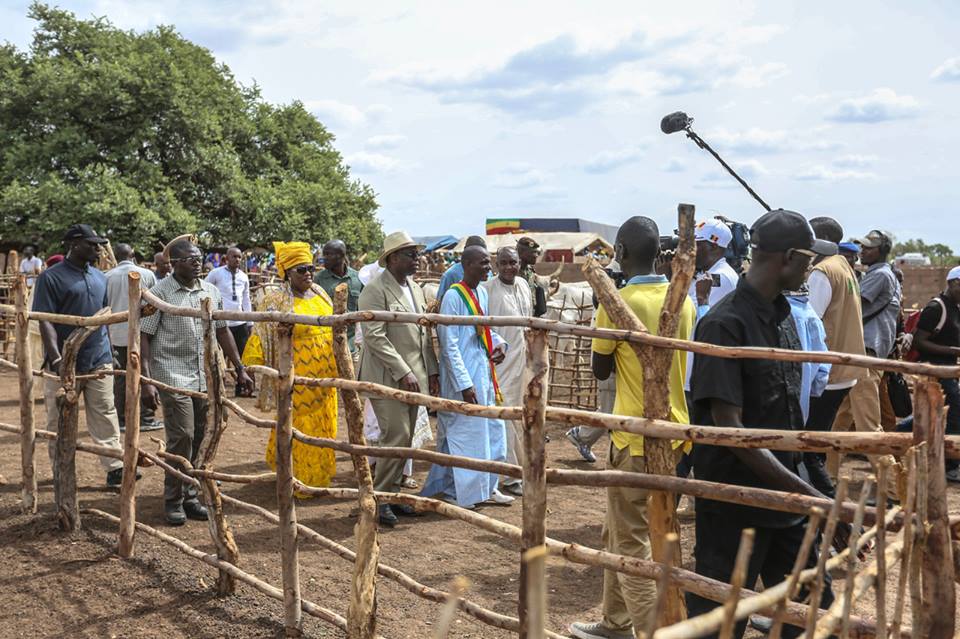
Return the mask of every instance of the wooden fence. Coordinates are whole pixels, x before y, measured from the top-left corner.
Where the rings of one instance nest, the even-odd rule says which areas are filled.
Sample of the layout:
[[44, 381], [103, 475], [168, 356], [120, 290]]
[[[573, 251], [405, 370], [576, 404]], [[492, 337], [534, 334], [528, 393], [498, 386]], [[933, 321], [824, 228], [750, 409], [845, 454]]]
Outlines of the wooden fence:
[[[137, 532], [148, 534], [219, 570], [218, 592], [232, 593], [238, 580], [283, 603], [286, 635], [300, 637], [303, 611], [340, 628], [351, 638], [377, 637], [376, 581], [379, 576], [396, 582], [419, 597], [446, 604], [486, 624], [532, 638], [564, 636], [546, 628], [546, 560], [551, 557], [653, 579], [659, 584], [656, 609], [640, 637], [684, 639], [716, 632], [728, 637], [735, 623], [757, 612], [774, 617], [774, 638], [784, 623], [805, 628], [808, 636], [952, 638], [955, 627], [954, 540], [960, 536], [960, 517], [947, 514], [944, 458], [960, 458], [960, 437], [945, 436], [943, 399], [937, 377], [960, 377], [960, 367], [901, 362], [839, 353], [724, 347], [673, 338], [662, 322], [656, 336], [618, 305], [618, 296], [598, 265], [587, 263], [585, 273], [615, 324], [628, 329], [599, 329], [539, 319], [510, 317], [470, 317], [367, 311], [346, 313], [346, 287], [337, 290], [333, 316], [231, 311], [174, 307], [141, 290], [137, 273], [129, 273], [130, 311], [77, 317], [27, 311], [24, 280], [18, 281], [15, 306], [0, 305], [0, 313], [16, 317], [17, 362], [0, 361], [19, 372], [21, 424], [0, 424], [0, 430], [20, 433], [23, 507], [28, 513], [37, 511], [36, 439], [56, 439], [54, 475], [57, 516], [63, 530], [75, 530], [87, 514], [118, 524], [118, 554], [133, 557]], [[674, 349], [723, 357], [836, 363], [916, 374], [914, 433], [817, 432], [696, 426], [674, 423], [656, 412], [666, 399], [666, 385], [647, 384], [647, 417], [626, 417], [547, 405], [550, 333], [623, 340], [637, 350], [651, 380]], [[645, 435], [649, 456], [676, 439], [723, 446], [793, 451], [826, 451], [898, 455], [906, 466], [900, 505], [889, 509], [881, 498], [876, 508], [865, 505], [874, 483], [883, 496], [894, 469], [881, 465], [877, 477], [868, 477], [856, 499], [847, 500], [847, 478], [840, 479], [836, 500], [675, 477], [666, 463], [650, 474], [552, 469], [547, 466], [543, 433], [546, 421], [589, 425]], [[366, 321], [412, 322], [420, 324], [524, 326], [528, 355], [522, 406], [481, 406], [355, 381], [345, 333], [347, 324]], [[513, 541], [521, 552], [517, 617], [495, 613], [453, 591], [437, 590], [380, 561], [376, 517], [376, 503], [405, 504], [457, 520]], [[753, 531], [744, 531], [731, 584], [717, 581], [680, 568], [673, 503], [678, 493], [810, 516], [806, 535], [793, 570], [785, 581], [756, 594], [743, 582]], [[381, 397], [459, 414], [523, 420], [525, 448], [522, 467], [416, 449], [367, 447], [363, 434], [360, 395]], [[548, 484], [643, 487], [651, 491], [650, 513], [654, 553], [652, 562], [548, 538], [545, 523]], [[442, 501], [407, 494], [374, 492], [366, 455], [414, 459], [524, 478], [521, 528]], [[278, 321], [280, 352], [279, 368], [249, 367], [255, 373], [278, 378], [276, 419], [257, 418], [226, 397], [213, 320]], [[200, 318], [205, 330], [207, 393], [173, 388], [141, 376], [139, 318], [155, 312]], [[136, 467], [154, 465], [198, 487], [209, 510], [209, 526], [217, 555], [208, 555], [167, 534], [136, 521]], [[162, 390], [210, 399], [208, 426], [196, 468], [184, 458], [142, 447], [139, 440], [140, 384], [150, 382]], [[124, 451], [77, 442], [78, 381], [104, 375], [127, 375]], [[60, 373], [60, 425], [57, 433], [35, 429], [32, 411], [33, 379], [52, 375], [34, 369], [26, 331], [31, 319], [78, 326], [65, 345]], [[354, 563], [352, 586], [345, 616], [303, 598], [300, 591], [298, 547], [309, 539]], [[282, 587], [271, 585], [239, 567], [241, 556], [225, 513], [225, 504], [256, 514], [280, 527]], [[276, 473], [241, 475], [218, 472], [214, 463], [229, 411], [251, 426], [276, 430]], [[339, 388], [348, 426], [348, 442], [309, 436], [292, 427], [292, 393], [297, 384]], [[77, 503], [75, 451], [123, 459], [124, 475], [118, 517]], [[331, 498], [359, 500], [354, 552], [297, 522], [294, 491]], [[292, 475], [292, 440], [350, 453], [357, 480], [357, 489], [307, 487]], [[339, 378], [299, 378], [293, 369], [292, 327], [296, 324], [332, 326]], [[96, 327], [128, 321], [127, 370], [75, 374], [76, 355], [84, 340]], [[825, 573], [839, 567], [847, 568], [845, 588], [827, 612], [792, 600], [802, 586], [822, 591]], [[217, 483], [275, 482], [279, 505], [278, 514], [222, 493]], [[724, 604], [710, 613], [686, 619], [681, 590]], [[854, 524], [848, 548], [831, 559], [828, 550], [838, 521]], [[851, 614], [852, 604], [872, 588], [877, 592], [876, 620]], [[900, 568], [894, 609], [885, 608], [886, 577], [895, 564]], [[667, 306], [686, 293], [682, 263], [676, 263]], [[820, 527], [823, 532], [818, 566], [804, 571], [806, 557]], [[857, 554], [874, 541], [877, 548], [874, 560], [858, 569]], [[903, 628], [904, 600], [911, 597], [912, 627]], [[693, 235], [681, 214], [681, 235]]]

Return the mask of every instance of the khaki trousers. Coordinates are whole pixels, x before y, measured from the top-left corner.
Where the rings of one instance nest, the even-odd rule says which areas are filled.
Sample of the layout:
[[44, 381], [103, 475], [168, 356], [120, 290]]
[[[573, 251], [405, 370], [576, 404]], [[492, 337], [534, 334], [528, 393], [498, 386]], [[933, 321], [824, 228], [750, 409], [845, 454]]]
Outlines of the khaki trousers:
[[[380, 435], [377, 445], [383, 447], [410, 447], [417, 419], [419, 407], [415, 405], [410, 405], [394, 400], [371, 398], [371, 404], [380, 428]], [[393, 492], [399, 490], [406, 460], [401, 458], [383, 457], [377, 459], [373, 481], [374, 489], [378, 491]]]
[[[77, 392], [82, 395], [85, 410], [86, 426], [92, 440], [96, 444], [121, 450], [118, 418], [114, 402], [113, 383], [112, 375], [96, 379], [82, 380], [77, 383]], [[47, 420], [46, 429], [58, 434], [59, 412], [56, 394], [60, 386], [59, 380], [45, 379], [44, 390], [44, 398]], [[123, 460], [97, 456], [102, 466], [107, 472], [123, 467]], [[48, 450], [53, 463], [56, 445], [55, 440], [50, 440]], [[112, 365], [108, 364], [96, 370], [112, 369]]]
[[[603, 542], [608, 552], [646, 560], [652, 559], [647, 515], [648, 490], [623, 487], [607, 487], [607, 509], [603, 530]], [[650, 614], [656, 603], [657, 590], [656, 581], [605, 569], [604, 574], [602, 605], [602, 625], [609, 629], [626, 633], [644, 628]], [[646, 472], [645, 458], [629, 456], [629, 447], [619, 450], [611, 443], [607, 467], [612, 469], [640, 473]]]
[[[849, 431], [853, 429], [860, 432], [884, 432], [881, 423], [881, 405], [880, 396], [882, 372], [870, 369], [867, 375], [859, 380], [844, 400], [833, 423], [832, 431]], [[841, 453], [827, 452], [827, 472], [836, 480], [842, 460]], [[868, 459], [876, 474], [879, 461], [884, 460], [891, 464], [896, 464], [896, 459], [891, 455], [869, 455]], [[895, 473], [889, 477], [887, 494], [893, 498], [898, 498], [897, 487], [899, 475]]]

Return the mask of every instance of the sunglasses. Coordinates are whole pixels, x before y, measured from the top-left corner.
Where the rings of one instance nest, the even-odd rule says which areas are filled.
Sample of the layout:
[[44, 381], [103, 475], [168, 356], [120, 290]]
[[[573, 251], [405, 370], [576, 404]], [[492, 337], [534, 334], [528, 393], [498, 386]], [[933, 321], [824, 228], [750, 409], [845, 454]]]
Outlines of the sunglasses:
[[306, 274], [315, 272], [315, 267], [311, 265], [301, 265], [291, 269], [291, 270], [301, 275], [305, 275]]
[[172, 263], [189, 262], [189, 263], [198, 264], [202, 263], [202, 256], [190, 256], [188, 257], [179, 258], [175, 258], [168, 260]]
[[816, 253], [810, 250], [804, 249], [794, 248], [789, 250], [790, 254], [796, 253], [805, 256], [809, 258], [814, 258], [818, 255]]

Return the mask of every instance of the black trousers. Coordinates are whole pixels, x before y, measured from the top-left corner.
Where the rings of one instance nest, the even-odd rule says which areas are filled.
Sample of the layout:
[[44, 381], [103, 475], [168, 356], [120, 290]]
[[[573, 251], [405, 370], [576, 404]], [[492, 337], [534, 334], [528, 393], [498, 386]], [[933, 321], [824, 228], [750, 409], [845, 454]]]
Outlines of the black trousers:
[[[114, 376], [114, 402], [118, 417], [120, 427], [125, 427], [125, 400], [126, 376]], [[141, 425], [150, 424], [155, 420], [155, 411], [144, 404], [141, 397], [140, 420]], [[128, 352], [128, 347], [115, 347], [116, 356], [121, 368], [125, 369]]]
[[[251, 334], [251, 327], [245, 323], [234, 326], [229, 326], [229, 329], [234, 338], [240, 357], [242, 358], [246, 344]], [[239, 385], [235, 388], [235, 394], [240, 397], [241, 391]]]
[[[824, 432], [831, 430], [835, 419], [841, 405], [852, 388], [825, 390], [820, 397], [811, 397], [808, 418], [806, 424], [807, 429]], [[835, 497], [835, 489], [825, 467], [825, 453], [803, 453], [803, 463], [807, 467], [812, 485], [827, 496]]]
[[[694, 552], [697, 574], [729, 583], [731, 578], [742, 531], [746, 526], [738, 523], [734, 517], [707, 512], [698, 505], [696, 509], [696, 539]], [[786, 528], [755, 527], [755, 537], [745, 587], [754, 591], [758, 577], [762, 578], [765, 589], [783, 581], [790, 574], [805, 533], [806, 520], [802, 523]], [[686, 599], [689, 617], [706, 613], [722, 604], [688, 593]], [[819, 608], [827, 609], [834, 601], [830, 576], [826, 573]], [[782, 636], [789, 638], [802, 636], [804, 629], [784, 624]], [[816, 567], [819, 541], [813, 545], [806, 567]], [[743, 636], [747, 623], [745, 619], [736, 625], [733, 636], [738, 639]], [[803, 587], [796, 600], [801, 601], [810, 594]], [[717, 634], [707, 635], [716, 639]]]

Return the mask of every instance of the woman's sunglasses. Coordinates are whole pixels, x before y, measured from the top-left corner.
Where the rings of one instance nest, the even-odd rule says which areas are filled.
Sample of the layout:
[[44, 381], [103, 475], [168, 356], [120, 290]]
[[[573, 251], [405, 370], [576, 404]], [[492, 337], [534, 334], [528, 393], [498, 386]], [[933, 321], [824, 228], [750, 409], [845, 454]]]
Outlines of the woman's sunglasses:
[[301, 265], [291, 269], [295, 272], [301, 275], [305, 275], [306, 274], [315, 272], [315, 267], [312, 265]]

